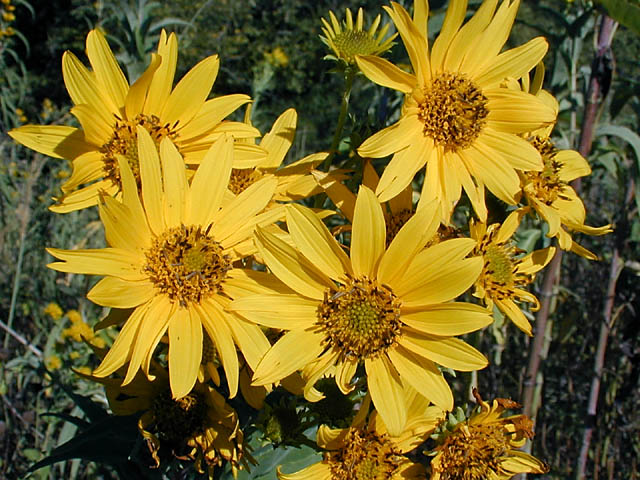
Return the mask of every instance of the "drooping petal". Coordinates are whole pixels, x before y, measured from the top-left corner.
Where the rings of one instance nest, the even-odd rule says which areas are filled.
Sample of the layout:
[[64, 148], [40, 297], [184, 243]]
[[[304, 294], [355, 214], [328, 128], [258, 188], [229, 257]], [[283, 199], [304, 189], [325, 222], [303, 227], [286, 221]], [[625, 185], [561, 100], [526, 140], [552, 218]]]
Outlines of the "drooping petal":
[[192, 389], [197, 379], [198, 371], [202, 358], [202, 351], [203, 339], [202, 324], [198, 315], [189, 308], [178, 308], [170, 320], [168, 326], [169, 348], [168, 357], [170, 384], [173, 399], [185, 397]]
[[392, 363], [397, 370], [401, 378], [423, 396], [431, 401], [436, 405], [446, 410], [452, 410], [453, 406], [453, 394], [442, 374], [434, 363], [415, 354], [399, 345], [389, 349], [387, 352]]
[[231, 330], [227, 321], [228, 316], [224, 311], [221, 305], [218, 304], [215, 299], [210, 299], [195, 307], [199, 320], [205, 328], [208, 334], [215, 346], [226, 375], [230, 393], [229, 394], [230, 398], [233, 398], [237, 392], [239, 381], [239, 364]]
[[407, 148], [395, 154], [391, 161], [384, 171], [376, 190], [376, 194], [382, 203], [400, 194], [412, 181], [415, 175], [429, 160], [432, 154], [433, 146], [433, 141], [431, 137], [424, 137], [421, 132]]
[[404, 400], [401, 378], [393, 365], [386, 355], [379, 355], [379, 356], [365, 359], [365, 368], [367, 375], [367, 382], [369, 390], [374, 406], [381, 416], [388, 430], [391, 435], [399, 435], [402, 431], [406, 423], [407, 413], [404, 408], [402, 408]]
[[144, 304], [133, 311], [118, 334], [113, 344], [97, 368], [91, 373], [97, 377], [105, 377], [116, 371], [122, 366], [126, 364], [131, 357], [133, 344], [141, 323], [145, 316], [148, 309], [149, 304]]

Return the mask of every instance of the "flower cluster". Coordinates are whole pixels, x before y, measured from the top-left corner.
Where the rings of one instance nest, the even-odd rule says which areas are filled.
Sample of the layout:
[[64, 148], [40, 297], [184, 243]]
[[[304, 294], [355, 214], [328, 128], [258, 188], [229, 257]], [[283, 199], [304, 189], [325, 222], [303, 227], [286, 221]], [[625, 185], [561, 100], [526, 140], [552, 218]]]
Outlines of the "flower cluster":
[[[236, 411], [227, 402], [241, 392], [247, 404], [259, 408], [266, 394], [279, 385], [310, 403], [324, 399], [318, 382], [328, 380], [344, 395], [358, 395], [360, 410], [347, 429], [318, 428], [316, 445], [325, 452], [323, 460], [296, 474], [278, 472], [281, 479], [326, 478], [362, 479], [405, 478], [459, 479], [508, 478], [519, 472], [544, 473], [543, 463], [516, 450], [532, 433], [525, 416], [501, 417], [502, 411], [516, 405], [499, 399], [491, 406], [479, 398], [480, 411], [441, 436], [431, 461], [406, 454], [423, 444], [454, 408], [454, 396], [443, 371], [478, 371], [489, 363], [483, 354], [460, 337], [492, 324], [494, 304], [525, 334], [533, 334], [524, 302], [540, 306], [529, 287], [556, 252], [549, 239], [557, 238], [559, 248], [596, 258], [572, 239], [570, 232], [605, 234], [611, 227], [586, 227], [584, 205], [568, 183], [591, 172], [578, 152], [557, 149], [550, 136], [559, 108], [548, 91], [530, 88], [529, 76], [547, 52], [547, 41], [541, 37], [504, 51], [520, 2], [486, 0], [466, 23], [466, 1], [450, 1], [442, 29], [430, 47], [427, 32], [428, 2], [415, 0], [412, 15], [397, 2], [385, 7], [409, 56], [410, 72], [380, 57], [394, 44], [378, 15], [367, 30], [362, 9], [341, 23], [333, 13], [323, 23], [323, 39], [351, 82], [357, 70], [373, 82], [405, 94], [399, 120], [354, 146], [352, 154], [361, 159], [362, 184], [354, 191], [347, 171], [339, 168], [335, 151], [315, 153], [299, 159], [286, 159], [296, 132], [297, 114], [293, 108], [283, 112], [264, 136], [249, 122], [228, 119], [251, 98], [241, 93], [208, 99], [221, 63], [217, 55], [204, 58], [174, 85], [178, 48], [176, 35], [163, 32], [146, 71], [130, 85], [100, 30], [90, 31], [85, 46], [91, 69], [70, 52], [63, 54], [63, 75], [79, 127], [26, 125], [9, 132], [15, 140], [43, 154], [71, 161], [73, 168], [51, 210], [60, 214], [97, 206], [108, 246], [98, 249], [49, 249], [55, 271], [100, 276], [86, 297], [111, 311], [94, 329], [117, 328], [117, 336], [110, 348], [92, 341], [101, 362], [86, 378], [105, 384], [114, 414], [141, 413], [139, 427], [157, 464], [168, 455], [193, 460], [198, 471], [210, 471], [228, 461], [234, 471], [247, 466], [247, 454]], [[517, 229], [528, 215], [548, 223], [547, 246], [528, 253], [517, 247]], [[93, 333], [80, 318], [64, 334], [91, 342]], [[330, 210], [308, 208], [306, 199], [319, 193], [333, 202]], [[490, 195], [505, 203], [509, 211], [502, 219], [488, 209]], [[286, 67], [288, 59], [279, 47], [270, 54], [273, 61]], [[340, 226], [332, 232], [324, 222], [331, 215]]]

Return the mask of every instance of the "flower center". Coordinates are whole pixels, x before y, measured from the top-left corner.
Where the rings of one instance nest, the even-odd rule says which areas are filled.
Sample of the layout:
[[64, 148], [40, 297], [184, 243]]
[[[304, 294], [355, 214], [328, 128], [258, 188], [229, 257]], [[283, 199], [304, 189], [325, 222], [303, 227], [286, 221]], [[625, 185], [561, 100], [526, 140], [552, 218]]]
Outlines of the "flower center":
[[345, 29], [332, 39], [337, 50], [342, 58], [349, 63], [355, 63], [355, 55], [369, 55], [376, 54], [380, 47], [375, 38], [371, 36], [368, 32], [360, 30], [353, 30]]
[[151, 407], [154, 419], [155, 429], [159, 438], [175, 445], [183, 445], [196, 434], [202, 430], [206, 420], [207, 408], [206, 402], [204, 398], [200, 393], [192, 392], [186, 396], [179, 399], [172, 399], [170, 389], [166, 389], [160, 394], [154, 398]]
[[400, 453], [391, 443], [385, 434], [379, 434], [374, 431], [368, 432], [351, 426], [344, 440], [344, 446], [340, 451], [328, 453], [329, 463], [333, 478], [348, 480], [385, 480], [390, 478], [399, 465], [403, 458]]
[[463, 425], [447, 438], [440, 450], [440, 461], [434, 470], [441, 472], [441, 480], [484, 480], [495, 477], [500, 468], [501, 457], [510, 450], [509, 438], [502, 425], [475, 425], [471, 426]]
[[257, 170], [253, 168], [243, 169], [232, 169], [232, 170], [228, 188], [237, 196], [262, 177], [261, 173]]
[[563, 193], [568, 184], [564, 181], [560, 179], [559, 173], [563, 166], [556, 158], [557, 149], [550, 139], [535, 136], [528, 141], [540, 152], [543, 162], [543, 170], [539, 172], [526, 172], [527, 184], [524, 191], [532, 191], [537, 199], [547, 205], [551, 205], [559, 198], [568, 199]]
[[514, 283], [514, 263], [512, 257], [512, 248], [492, 243], [487, 246], [484, 253], [485, 267], [485, 275], [490, 276], [493, 283], [506, 287], [512, 287]]
[[185, 307], [190, 303], [200, 303], [201, 299], [221, 290], [221, 284], [231, 266], [230, 260], [223, 252], [222, 246], [209, 235], [209, 227], [204, 231], [200, 225], [186, 226], [182, 225], [167, 230], [155, 238], [153, 245], [145, 252], [147, 260], [144, 269], [155, 286], [162, 293], [168, 295], [171, 300]]
[[468, 148], [480, 134], [485, 125], [488, 114], [487, 104], [488, 99], [476, 85], [459, 73], [454, 74], [445, 72], [434, 78], [430, 85], [426, 86], [422, 92], [423, 96], [419, 104], [418, 118], [424, 123], [424, 135], [432, 138], [435, 144], [449, 151], [456, 151]]
[[404, 209], [396, 213], [389, 215], [388, 216], [386, 224], [386, 244], [388, 247], [400, 230], [405, 224], [413, 215], [413, 211], [409, 209]]
[[386, 286], [381, 286], [365, 277], [353, 280], [350, 284], [326, 292], [324, 301], [320, 305], [318, 311], [318, 323], [327, 336], [328, 343], [333, 347], [338, 349], [347, 355], [355, 355], [361, 359], [377, 355], [393, 344], [400, 330], [400, 303], [392, 292]]
[[140, 186], [140, 171], [137, 140], [136, 126], [140, 125], [146, 129], [150, 134], [157, 146], [164, 137], [174, 139], [177, 135], [168, 124], [160, 125], [160, 120], [156, 115], [148, 116], [143, 114], [139, 114], [132, 120], [127, 120], [117, 119], [113, 134], [109, 141], [99, 149], [102, 154], [104, 177], [119, 187], [121, 187], [121, 178], [116, 155], [122, 155], [127, 161], [139, 186]]

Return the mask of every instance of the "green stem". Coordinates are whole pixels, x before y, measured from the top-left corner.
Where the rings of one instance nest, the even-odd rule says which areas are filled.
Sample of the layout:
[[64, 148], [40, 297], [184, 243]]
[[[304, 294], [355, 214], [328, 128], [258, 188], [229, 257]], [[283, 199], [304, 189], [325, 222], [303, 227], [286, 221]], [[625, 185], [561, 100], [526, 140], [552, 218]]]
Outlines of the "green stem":
[[333, 159], [334, 158], [341, 139], [348, 111], [350, 96], [356, 72], [356, 69], [348, 68], [345, 73], [345, 90], [342, 97], [341, 107], [336, 130], [333, 137], [329, 155], [325, 160], [321, 169], [328, 172]]

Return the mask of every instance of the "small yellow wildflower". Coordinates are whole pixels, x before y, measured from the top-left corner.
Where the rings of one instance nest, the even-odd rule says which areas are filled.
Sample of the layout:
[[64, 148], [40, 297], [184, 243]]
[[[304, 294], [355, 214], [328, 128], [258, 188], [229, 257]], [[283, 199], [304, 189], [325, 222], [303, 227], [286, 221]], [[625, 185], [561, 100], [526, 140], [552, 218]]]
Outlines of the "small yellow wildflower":
[[47, 369], [51, 370], [55, 370], [59, 369], [62, 365], [62, 362], [58, 355], [53, 354], [53, 355], [48, 356], [45, 360], [45, 365]]
[[70, 322], [75, 323], [82, 322], [83, 320], [81, 315], [77, 310], [73, 309], [66, 312], [65, 315], [69, 320]]
[[60, 306], [56, 303], [55, 302], [51, 302], [46, 306], [44, 310], [44, 314], [49, 316], [54, 320], [59, 320], [62, 316], [63, 312]]
[[289, 57], [281, 47], [277, 45], [272, 51], [265, 54], [265, 56], [268, 62], [277, 67], [286, 67], [289, 63]]

